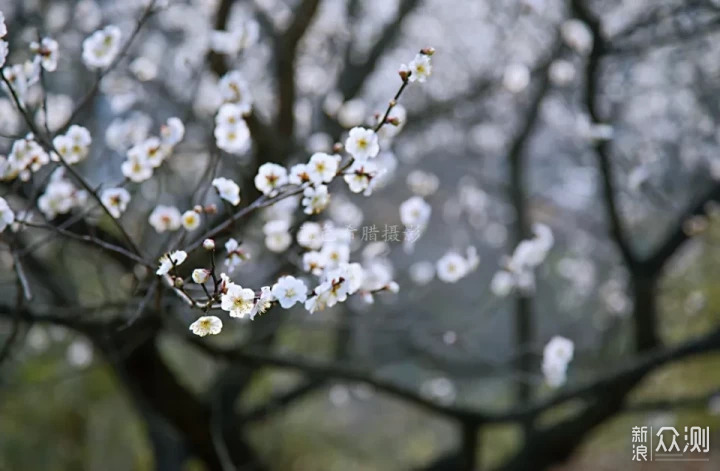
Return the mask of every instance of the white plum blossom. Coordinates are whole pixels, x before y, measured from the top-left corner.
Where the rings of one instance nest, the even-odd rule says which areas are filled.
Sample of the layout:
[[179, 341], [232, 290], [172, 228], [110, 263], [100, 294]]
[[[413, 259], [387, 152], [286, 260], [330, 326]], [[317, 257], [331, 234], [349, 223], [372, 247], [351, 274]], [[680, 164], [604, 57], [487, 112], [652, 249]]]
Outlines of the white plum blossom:
[[253, 309], [255, 297], [253, 290], [245, 288], [239, 285], [232, 283], [228, 283], [226, 287], [226, 291], [221, 297], [221, 309], [229, 312], [230, 317], [242, 318], [249, 314]]
[[289, 171], [288, 182], [295, 185], [302, 185], [311, 181], [308, 164], [304, 164], [300, 163], [292, 166]]
[[50, 162], [50, 157], [45, 151], [42, 146], [35, 141], [33, 136], [30, 134], [24, 138], [14, 141], [8, 159], [8, 163], [14, 171], [21, 174], [24, 172], [36, 172], [45, 165]]
[[319, 186], [305, 188], [303, 195], [302, 204], [304, 208], [304, 212], [307, 214], [317, 214], [323, 211], [330, 204], [330, 195], [326, 185], [317, 185]]
[[307, 298], [307, 288], [304, 282], [292, 276], [284, 276], [279, 278], [272, 288], [272, 294], [279, 303], [282, 308], [289, 309], [297, 303], [304, 303]]
[[235, 238], [230, 238], [225, 244], [225, 248], [228, 253], [227, 259], [225, 260], [225, 264], [228, 268], [229, 271], [233, 271], [236, 267], [249, 258], [249, 256], [244, 251], [240, 249], [240, 245]]
[[317, 311], [323, 310], [327, 307], [331, 307], [340, 302], [344, 302], [347, 298], [348, 294], [348, 280], [341, 278], [332, 278], [323, 282], [313, 290], [313, 295], [305, 301], [305, 307], [311, 314]]
[[259, 167], [258, 172], [254, 179], [254, 182], [257, 189], [265, 195], [271, 196], [281, 187], [288, 183], [287, 170], [283, 166], [273, 163], [265, 163]]
[[432, 208], [424, 199], [418, 196], [414, 196], [403, 202], [400, 206], [400, 217], [402, 224], [408, 227], [416, 227], [420, 228], [426, 226], [431, 215]]
[[120, 50], [120, 43], [121, 33], [119, 27], [112, 25], [108, 25], [104, 29], [96, 31], [82, 42], [83, 50], [82, 56], [84, 62], [90, 69], [102, 69], [108, 67], [116, 57]]
[[153, 167], [144, 159], [138, 155], [133, 156], [128, 156], [128, 159], [123, 162], [121, 166], [121, 171], [124, 176], [135, 183], [139, 183], [147, 180], [153, 176]]
[[239, 71], [231, 71], [224, 75], [219, 82], [220, 93], [224, 102], [228, 103], [232, 103], [236, 106], [236, 110], [243, 115], [249, 113], [252, 107], [252, 97], [247, 83]]
[[[15, 64], [15, 65], [8, 67], [7, 66], [2, 69], [2, 73], [5, 78], [11, 85], [15, 91], [20, 101], [23, 102], [25, 98], [28, 88], [31, 84], [31, 77], [28, 77], [25, 68], [23, 64]], [[6, 41], [0, 41], [0, 57], [6, 58], [8, 52], [8, 46]]]
[[71, 125], [65, 134], [56, 136], [53, 140], [53, 146], [66, 163], [70, 164], [74, 164], [83, 160], [88, 156], [92, 139], [89, 131], [84, 127], [76, 125]]
[[304, 222], [298, 230], [296, 237], [299, 245], [304, 248], [312, 250], [319, 250], [323, 244], [323, 229], [320, 224], [313, 222]]
[[33, 54], [35, 54], [41, 65], [46, 71], [51, 72], [55, 71], [57, 67], [58, 55], [58, 42], [46, 36], [40, 42], [34, 41], [30, 43], [30, 49]]
[[232, 154], [243, 154], [249, 150], [251, 143], [249, 129], [244, 119], [244, 114], [248, 111], [243, 107], [233, 103], [226, 103], [220, 107], [215, 118], [215, 125], [214, 134], [217, 146], [221, 149]]
[[356, 160], [363, 161], [377, 156], [380, 149], [377, 134], [371, 129], [360, 127], [356, 127], [351, 129], [345, 143], [345, 150]]
[[574, 345], [572, 341], [566, 338], [559, 336], [554, 336], [546, 345], [543, 352], [542, 369], [545, 379], [549, 386], [556, 388], [562, 386], [566, 381], [566, 377], [567, 367], [574, 355]]
[[263, 230], [265, 234], [265, 244], [268, 249], [273, 252], [282, 252], [288, 248], [292, 242], [292, 237], [289, 232], [289, 225], [287, 221], [283, 220], [275, 220], [269, 222], [264, 225]]
[[199, 213], [193, 209], [184, 212], [181, 217], [182, 223], [183, 228], [189, 231], [195, 230], [200, 226], [201, 222], [201, 217]]
[[432, 70], [431, 58], [428, 54], [418, 53], [408, 66], [408, 70], [410, 71], [409, 82], [415, 82], [424, 83], [431, 74]]
[[327, 264], [327, 259], [324, 254], [318, 251], [309, 251], [305, 253], [304, 252], [302, 261], [303, 263], [303, 270], [304, 270], [318, 276], [322, 274]]
[[272, 306], [272, 302], [276, 300], [269, 286], [261, 287], [260, 295], [258, 299], [252, 309], [249, 316], [252, 321], [257, 314], [262, 314], [268, 310]]
[[84, 205], [87, 200], [87, 192], [83, 190], [78, 190], [71, 182], [64, 178], [64, 169], [60, 168], [53, 173], [44, 193], [38, 199], [38, 207], [47, 219], [53, 220], [58, 214], [66, 214], [76, 207]]
[[324, 183], [330, 183], [336, 175], [340, 161], [340, 157], [337, 155], [331, 155], [324, 153], [314, 153], [311, 157], [307, 165], [306, 169], [312, 183], [317, 185]]
[[173, 231], [177, 230], [181, 227], [182, 221], [181, 213], [176, 207], [163, 205], [158, 205], [151, 213], [148, 220], [150, 225], [154, 228], [156, 232], [161, 233], [168, 231]]
[[154, 168], [159, 167], [163, 162], [167, 154], [168, 149], [162, 145], [162, 143], [160, 139], [156, 137], [151, 137], [130, 148], [127, 153], [127, 158], [130, 160], [136, 160], [144, 162]]
[[349, 261], [350, 249], [347, 244], [335, 242], [328, 242], [323, 245], [322, 249], [320, 252], [324, 260], [324, 265], [326, 269], [331, 269], [339, 267], [340, 265]]
[[345, 172], [344, 179], [348, 185], [349, 189], [354, 193], [359, 193], [364, 192], [367, 197], [372, 188], [371, 183], [372, 179], [377, 175], [377, 166], [372, 162], [355, 161]]
[[156, 274], [161, 276], [165, 275], [171, 271], [174, 267], [179, 265], [183, 263], [187, 258], [187, 252], [180, 250], [178, 250], [171, 253], [162, 255], [159, 260], [160, 262], [159, 268], [157, 269]]
[[215, 316], [202, 316], [190, 325], [190, 330], [196, 335], [203, 337], [207, 335], [216, 335], [221, 332], [223, 325], [221, 320]]
[[103, 204], [114, 218], [119, 218], [125, 211], [130, 200], [130, 195], [128, 191], [123, 188], [110, 188], [102, 191], [101, 200]]
[[7, 202], [4, 198], [0, 197], [0, 234], [10, 225], [15, 221], [15, 214], [9, 206]]
[[347, 281], [347, 292], [350, 296], [355, 293], [363, 286], [365, 279], [365, 271], [360, 263], [343, 263], [338, 264], [337, 268], [330, 270], [325, 275], [327, 279], [343, 279]]
[[0, 11], [0, 38], [6, 36], [8, 31], [7, 28], [4, 15], [2, 11]]
[[436, 268], [437, 275], [440, 280], [448, 283], [452, 283], [456, 282], [465, 276], [468, 271], [468, 265], [464, 257], [456, 252], [449, 252], [437, 261]]
[[198, 284], [204, 284], [210, 279], [211, 275], [211, 271], [207, 269], [198, 268], [193, 270], [191, 277], [194, 282]]
[[160, 129], [160, 137], [163, 145], [165, 146], [172, 147], [179, 143], [183, 138], [185, 133], [185, 128], [183, 123], [178, 117], [170, 117], [165, 124], [162, 125]]
[[212, 184], [222, 199], [230, 203], [231, 205], [236, 206], [240, 203], [240, 194], [239, 196], [240, 188], [234, 181], [222, 177], [213, 179]]

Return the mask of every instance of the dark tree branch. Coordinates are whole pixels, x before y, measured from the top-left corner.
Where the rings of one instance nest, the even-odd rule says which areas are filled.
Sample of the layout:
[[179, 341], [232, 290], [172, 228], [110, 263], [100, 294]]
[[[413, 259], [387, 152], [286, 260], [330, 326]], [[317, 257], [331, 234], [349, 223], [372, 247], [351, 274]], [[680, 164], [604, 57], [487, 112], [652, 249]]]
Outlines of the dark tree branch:
[[297, 57], [297, 49], [301, 40], [315, 16], [320, 0], [302, 0], [297, 8], [293, 20], [286, 30], [275, 40], [275, 57], [276, 77], [278, 89], [278, 108], [276, 120], [276, 127], [280, 135], [289, 141], [293, 139], [295, 123], [294, 109], [296, 102], [296, 88], [295, 65]]
[[354, 63], [351, 59], [354, 44], [351, 42], [348, 46], [345, 56], [345, 66], [338, 80], [338, 88], [346, 101], [355, 97], [359, 92], [367, 79], [374, 71], [381, 57], [388, 48], [393, 45], [400, 33], [401, 26], [405, 19], [409, 15], [421, 4], [421, 0], [401, 0], [395, 18], [388, 23], [383, 30], [379, 38], [371, 48], [365, 60], [360, 63]]

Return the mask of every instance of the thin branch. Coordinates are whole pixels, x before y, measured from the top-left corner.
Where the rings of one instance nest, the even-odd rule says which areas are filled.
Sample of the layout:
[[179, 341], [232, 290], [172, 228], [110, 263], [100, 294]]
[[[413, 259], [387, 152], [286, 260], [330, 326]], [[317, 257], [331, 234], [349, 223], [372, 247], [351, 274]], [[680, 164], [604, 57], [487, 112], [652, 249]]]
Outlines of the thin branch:
[[138, 19], [128, 39], [123, 45], [109, 66], [99, 71], [93, 84], [88, 90], [71, 113], [66, 122], [55, 131], [55, 135], [64, 133], [82, 111], [97, 94], [103, 78], [116, 68], [120, 61], [125, 57], [134, 41], [147, 21], [150, 19], [155, 10], [154, 7], [157, 0], [151, 0]]

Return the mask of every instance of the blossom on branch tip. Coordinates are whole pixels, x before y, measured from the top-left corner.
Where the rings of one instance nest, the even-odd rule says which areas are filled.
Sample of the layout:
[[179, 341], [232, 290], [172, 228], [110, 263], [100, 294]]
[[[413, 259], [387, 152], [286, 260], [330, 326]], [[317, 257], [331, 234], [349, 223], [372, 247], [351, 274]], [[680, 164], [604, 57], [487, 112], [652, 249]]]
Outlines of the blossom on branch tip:
[[371, 129], [356, 127], [351, 129], [345, 143], [345, 149], [353, 158], [360, 161], [364, 161], [377, 156], [380, 149], [377, 134]]
[[210, 270], [206, 269], [194, 269], [191, 276], [193, 281], [198, 284], [203, 284], [207, 282], [210, 278], [211, 274]]
[[187, 252], [180, 250], [178, 250], [171, 253], [162, 255], [159, 259], [160, 263], [159, 267], [156, 272], [156, 275], [165, 275], [171, 271], [174, 267], [179, 265], [183, 263], [187, 258]]
[[431, 74], [432, 72], [432, 67], [430, 55], [422, 53], [418, 53], [408, 66], [408, 70], [410, 71], [409, 80], [411, 82], [415, 82], [424, 83]]
[[221, 320], [215, 316], [204, 316], [199, 318], [191, 324], [189, 329], [196, 335], [203, 337], [207, 335], [216, 335], [221, 332], [223, 325]]

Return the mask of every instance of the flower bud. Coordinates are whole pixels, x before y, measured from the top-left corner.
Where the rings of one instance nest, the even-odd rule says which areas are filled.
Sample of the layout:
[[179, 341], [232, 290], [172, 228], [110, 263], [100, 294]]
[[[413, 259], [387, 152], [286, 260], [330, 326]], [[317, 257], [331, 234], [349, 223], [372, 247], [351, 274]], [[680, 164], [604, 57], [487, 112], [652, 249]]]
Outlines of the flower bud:
[[214, 204], [210, 204], [204, 207], [206, 208], [204, 209], [205, 213], [209, 214], [213, 214], [217, 213], [217, 206]]
[[184, 286], [184, 282], [182, 278], [180, 277], [175, 277], [173, 281], [176, 288], [181, 288]]
[[435, 49], [432, 47], [429, 47], [421, 49], [420, 53], [424, 55], [431, 56], [435, 53]]
[[407, 66], [403, 65], [398, 72], [403, 82], [407, 82], [409, 79], [411, 73]]
[[215, 243], [213, 239], [208, 239], [210, 238], [203, 240], [203, 248], [206, 250], [211, 251], [215, 249]]
[[204, 269], [195, 269], [192, 273], [192, 278], [195, 283], [199, 284], [203, 284], [207, 282], [209, 280], [210, 276], [210, 270]]
[[387, 290], [392, 293], [398, 293], [399, 291], [399, 286], [397, 282], [391, 281], [386, 287]]
[[394, 126], [399, 126], [400, 122], [400, 120], [396, 117], [388, 117], [385, 122]]
[[202, 206], [200, 205], [195, 205], [193, 208], [194, 211], [199, 214], [203, 213], [204, 210]]
[[341, 153], [343, 151], [344, 147], [342, 143], [338, 142], [333, 145], [333, 152], [337, 154]]

